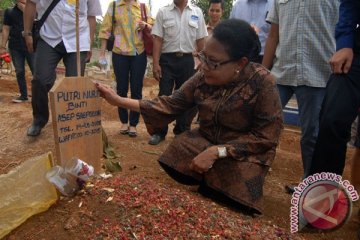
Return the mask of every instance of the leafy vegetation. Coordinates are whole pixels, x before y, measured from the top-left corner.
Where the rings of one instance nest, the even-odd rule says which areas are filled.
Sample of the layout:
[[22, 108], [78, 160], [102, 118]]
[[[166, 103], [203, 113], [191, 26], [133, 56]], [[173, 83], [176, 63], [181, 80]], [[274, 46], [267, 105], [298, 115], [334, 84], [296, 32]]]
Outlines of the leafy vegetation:
[[0, 9], [5, 9], [13, 6], [15, 1], [13, 0], [1, 0], [0, 3]]
[[3, 16], [4, 10], [8, 8], [13, 6], [14, 5], [14, 1], [12, 0], [0, 0], [0, 33], [2, 32], [2, 28]]
[[92, 47], [95, 48], [100, 48], [101, 46], [101, 42], [99, 38], [99, 32], [102, 22], [102, 20], [98, 19], [96, 19], [96, 31], [94, 40], [93, 45]]

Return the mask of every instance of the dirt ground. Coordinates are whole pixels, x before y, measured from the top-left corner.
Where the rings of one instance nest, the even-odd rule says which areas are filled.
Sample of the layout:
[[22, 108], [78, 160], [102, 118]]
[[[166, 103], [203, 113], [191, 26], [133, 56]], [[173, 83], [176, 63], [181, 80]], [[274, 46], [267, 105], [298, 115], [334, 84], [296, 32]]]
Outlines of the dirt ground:
[[[247, 234], [239, 235], [228, 233], [226, 239], [350, 239], [356, 239], [356, 232], [358, 228], [355, 216], [359, 207], [355, 204], [351, 218], [344, 226], [335, 231], [324, 233], [314, 231], [294, 234], [290, 233], [289, 225], [290, 203], [291, 196], [284, 192], [284, 184], [298, 181], [302, 174], [302, 170], [299, 149], [299, 129], [286, 127], [283, 132], [274, 163], [266, 179], [266, 183], [264, 187], [264, 215], [253, 217], [241, 212], [211, 201], [198, 194], [193, 187], [182, 186], [171, 179], [160, 169], [156, 161], [158, 157], [166, 148], [173, 137], [171, 129], [165, 141], [157, 146], [151, 146], [147, 144], [149, 137], [142, 121], [138, 126], [138, 137], [132, 138], [119, 134], [119, 123], [116, 109], [103, 102], [103, 110], [102, 123], [111, 144], [119, 155], [118, 160], [123, 168], [122, 172], [116, 174], [112, 180], [94, 180], [94, 184], [104, 187], [116, 187], [114, 179], [138, 181], [142, 179], [169, 192], [180, 192], [185, 197], [201, 204], [206, 210], [214, 207], [219, 210], [222, 215], [246, 222], [249, 227], [260, 226], [255, 235]], [[94, 193], [82, 194], [71, 199], [67, 198], [62, 198], [47, 211], [32, 217], [4, 238], [9, 240], [18, 239], [225, 239], [224, 235], [181, 235], [185, 229], [185, 225], [172, 229], [180, 235], [173, 234], [156, 236], [156, 234], [146, 236], [134, 231], [122, 227], [121, 223], [114, 220], [122, 205], [118, 202], [106, 203], [107, 195]], [[26, 136], [26, 131], [31, 122], [32, 116], [30, 103], [15, 104], [10, 100], [19, 93], [14, 75], [8, 75], [0, 73], [0, 132], [0, 174], [4, 174], [28, 159], [50, 151], [55, 151], [51, 122], [46, 126], [40, 136], [36, 138], [30, 138]], [[156, 96], [158, 90], [156, 81], [152, 79], [145, 79], [144, 98], [150, 98]], [[347, 163], [344, 178], [349, 178], [349, 163]], [[115, 235], [114, 231], [126, 231], [126, 233]], [[275, 233], [270, 229], [278, 229], [283, 234]], [[104, 83], [111, 85], [112, 81], [103, 79]], [[348, 153], [348, 158], [352, 157], [352, 148]], [[108, 226], [114, 219], [113, 229]], [[127, 212], [136, 211], [125, 207]], [[29, 76], [27, 76], [29, 91], [30, 89]]]

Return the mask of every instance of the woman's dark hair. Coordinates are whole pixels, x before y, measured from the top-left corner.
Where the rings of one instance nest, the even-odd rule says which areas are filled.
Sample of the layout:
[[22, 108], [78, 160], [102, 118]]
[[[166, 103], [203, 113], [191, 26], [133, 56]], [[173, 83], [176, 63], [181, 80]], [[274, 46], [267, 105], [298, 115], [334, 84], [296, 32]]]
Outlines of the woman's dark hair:
[[224, 6], [225, 8], [223, 0], [209, 0], [209, 7], [210, 9], [210, 5], [213, 4], [221, 3], [221, 7], [223, 11], [225, 9]]
[[250, 62], [258, 58], [259, 53], [260, 55], [261, 45], [258, 36], [252, 27], [246, 21], [235, 19], [222, 20], [214, 29], [212, 36], [214, 38], [218, 41], [225, 47], [226, 51], [230, 58], [234, 60], [238, 60], [244, 57], [248, 58]]

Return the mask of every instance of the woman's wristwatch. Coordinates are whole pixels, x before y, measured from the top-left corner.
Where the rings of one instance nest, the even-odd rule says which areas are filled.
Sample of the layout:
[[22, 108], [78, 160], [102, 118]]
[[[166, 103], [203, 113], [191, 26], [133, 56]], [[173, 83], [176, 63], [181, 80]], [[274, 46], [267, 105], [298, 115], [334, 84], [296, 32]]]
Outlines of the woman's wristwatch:
[[22, 31], [22, 36], [24, 37], [28, 36], [32, 36], [32, 32], [30, 31]]
[[217, 148], [218, 152], [218, 156], [219, 158], [223, 158], [227, 157], [227, 151], [226, 147], [222, 146]]

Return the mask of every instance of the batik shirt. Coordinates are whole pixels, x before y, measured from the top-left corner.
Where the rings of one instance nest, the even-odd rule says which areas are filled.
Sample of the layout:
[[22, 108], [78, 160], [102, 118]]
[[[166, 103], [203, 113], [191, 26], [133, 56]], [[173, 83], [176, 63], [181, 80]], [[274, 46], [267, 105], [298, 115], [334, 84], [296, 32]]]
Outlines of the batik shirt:
[[240, 161], [248, 161], [265, 165], [270, 165], [275, 155], [275, 151], [282, 126], [282, 112], [278, 92], [276, 88], [274, 77], [265, 68], [258, 64], [250, 63], [233, 82], [223, 86], [212, 86], [205, 83], [204, 76], [201, 72], [199, 72], [183, 84], [180, 89], [176, 91], [170, 96], [161, 96], [153, 100], [140, 100], [141, 113], [149, 133], [151, 135], [164, 128], [180, 114], [187, 110], [196, 106], [199, 111], [199, 131], [201, 135], [213, 144], [226, 146], [231, 156]]

